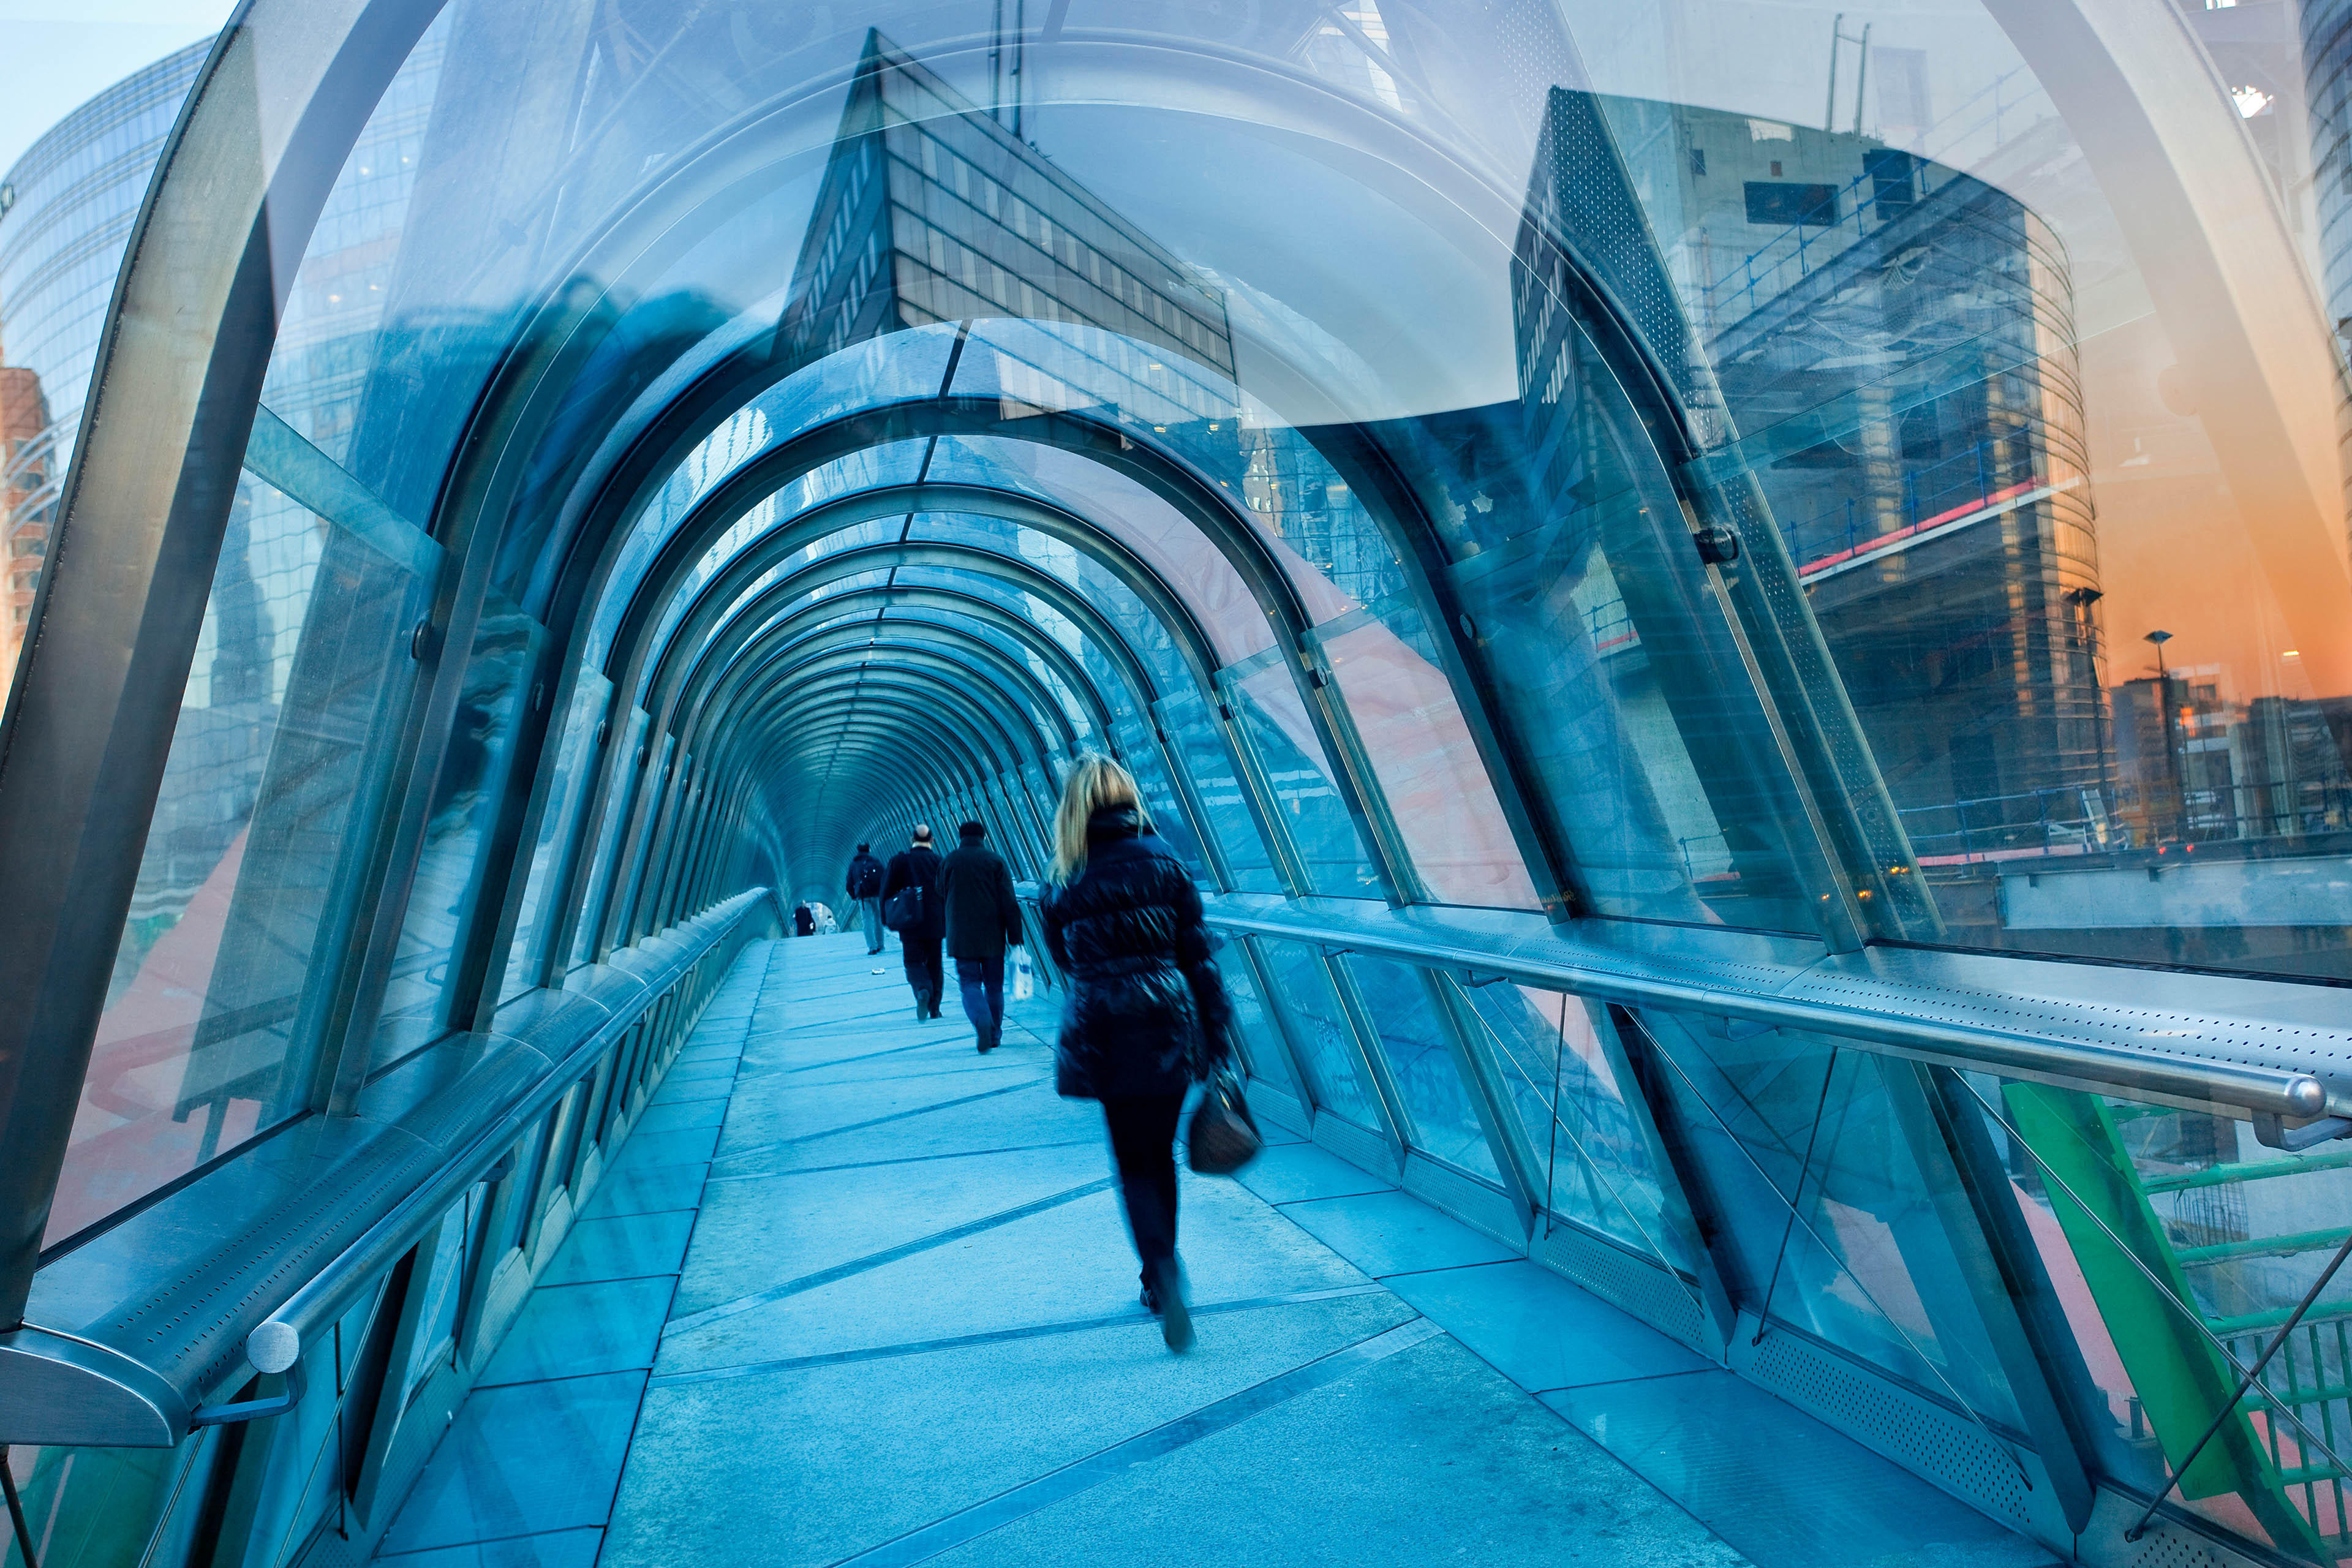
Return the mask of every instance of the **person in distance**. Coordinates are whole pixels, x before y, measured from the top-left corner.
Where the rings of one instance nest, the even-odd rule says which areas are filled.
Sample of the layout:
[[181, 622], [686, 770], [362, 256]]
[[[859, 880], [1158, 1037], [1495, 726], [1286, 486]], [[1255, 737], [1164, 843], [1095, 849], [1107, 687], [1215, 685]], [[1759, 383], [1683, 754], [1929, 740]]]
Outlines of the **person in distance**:
[[945, 914], [940, 891], [941, 860], [932, 847], [932, 830], [927, 823], [915, 826], [909, 848], [893, 856], [887, 868], [881, 900], [884, 904], [904, 888], [921, 889], [921, 915], [914, 923], [900, 928], [903, 967], [914, 995], [917, 1020], [939, 1019], [943, 986], [941, 964]]
[[985, 846], [985, 825], [976, 820], [961, 824], [959, 848], [945, 858], [940, 879], [947, 926], [946, 956], [954, 963], [964, 1011], [976, 1030], [978, 1053], [985, 1054], [1001, 1044], [1006, 951], [1024, 942], [1019, 908], [1009, 869], [1003, 859]]

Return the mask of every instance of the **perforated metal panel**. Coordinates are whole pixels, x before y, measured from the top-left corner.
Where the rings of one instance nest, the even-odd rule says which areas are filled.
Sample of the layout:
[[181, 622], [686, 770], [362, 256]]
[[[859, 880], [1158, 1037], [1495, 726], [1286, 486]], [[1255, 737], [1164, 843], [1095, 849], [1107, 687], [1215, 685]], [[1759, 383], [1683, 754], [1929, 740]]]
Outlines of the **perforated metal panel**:
[[[1738, 1369], [1757, 1382], [1835, 1426], [1913, 1468], [1994, 1515], [2030, 1531], [2039, 1521], [2032, 1493], [2010, 1453], [1968, 1419], [1904, 1394], [1800, 1335], [1776, 1330], [1768, 1333]], [[1748, 1333], [1735, 1335], [1735, 1351], [1745, 1347]]]
[[1539, 1223], [1528, 1248], [1529, 1257], [1657, 1329], [1700, 1349], [1707, 1346], [1704, 1317], [1692, 1291], [1662, 1266], [1639, 1258], [1567, 1222], [1554, 1220], [1549, 1237]]
[[1328, 1113], [1317, 1114], [1312, 1133], [1313, 1142], [1359, 1167], [1391, 1181], [1399, 1174], [1394, 1151], [1386, 1140]]
[[2129, 1560], [2133, 1568], [2237, 1568], [2237, 1562], [2179, 1532], [2158, 1529], [2138, 1542], [2137, 1553]]

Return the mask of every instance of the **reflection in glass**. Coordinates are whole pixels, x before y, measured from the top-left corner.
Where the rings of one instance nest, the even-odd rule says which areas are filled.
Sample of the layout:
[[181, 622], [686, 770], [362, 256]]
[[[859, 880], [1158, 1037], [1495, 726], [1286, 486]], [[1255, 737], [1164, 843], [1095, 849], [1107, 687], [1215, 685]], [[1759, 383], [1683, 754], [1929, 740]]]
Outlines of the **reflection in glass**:
[[379, 1068], [436, 1035], [446, 1019], [445, 991], [460, 931], [470, 913], [485, 831], [493, 816], [521, 716], [542, 628], [513, 605], [495, 602], [484, 607], [467, 662], [463, 684], [431, 798], [422, 846], [378, 1025], [373, 1065]]
[[1286, 1022], [1291, 1039], [1318, 1110], [1328, 1111], [1367, 1131], [1379, 1131], [1385, 1121], [1365, 1081], [1352, 1033], [1318, 955], [1312, 949], [1292, 942], [1255, 938], [1256, 948], [1266, 967], [1270, 987]]
[[1233, 768], [1231, 758], [1200, 695], [1189, 683], [1162, 698], [1158, 717], [1207, 817], [1206, 828], [1214, 836], [1225, 856], [1237, 890], [1276, 893], [1286, 891]]
[[1538, 897], [1448, 681], [1428, 655], [1417, 610], [1391, 602], [1377, 619], [1350, 617], [1318, 629], [1319, 643], [1360, 735], [1416, 871], [1436, 901], [1528, 909], [1538, 906]]
[[1275, 662], [1225, 682], [1222, 689], [1235, 716], [1238, 730], [1249, 746], [1314, 892], [1333, 896], [1381, 897], [1381, 884], [1333, 779], [1333, 774], [1290, 671]]
[[1441, 1019], [1417, 971], [1388, 961], [1349, 955], [1344, 961], [1371, 1021], [1395, 1087], [1412, 1124], [1412, 1146], [1425, 1153], [1498, 1185], [1503, 1178]]
[[[2242, 1371], [2259, 1361], [2343, 1240], [2352, 1160], [2340, 1153], [2290, 1154], [2255, 1143], [2248, 1122], [1971, 1073], [1967, 1085], [2011, 1168], [2014, 1191], [2093, 1388], [2091, 1428], [2105, 1463], [2146, 1490], [2159, 1488], [2230, 1400]], [[2352, 1337], [2352, 1282], [2331, 1282], [2267, 1364], [2258, 1384], [2182, 1477], [2178, 1495], [2214, 1521], [2319, 1561], [2337, 1555], [2319, 1540], [2345, 1535], [2347, 1476], [2315, 1451], [2314, 1439], [2342, 1456], [2347, 1442], [2347, 1353]]]
[[591, 760], [610, 694], [611, 681], [584, 667], [577, 673], [572, 707], [565, 719], [548, 798], [544, 805], [502, 987], [501, 1002], [540, 984], [539, 973], [546, 932], [542, 923], [553, 911], [551, 881], [563, 848], [572, 839], [593, 781]]
[[56, 1241], [304, 1109], [310, 1087], [297, 1033], [298, 1010], [312, 973], [332, 973], [314, 947], [346, 887], [339, 876], [368, 841], [355, 816], [408, 670], [408, 630], [425, 607], [430, 584], [248, 473], [239, 486], [107, 997], [47, 1236]]
[[[1953, 1247], [1984, 1246], [1979, 1237], [1948, 1233], [1904, 1124], [1920, 1125], [1926, 1111], [1897, 1113], [1895, 1096], [1920, 1100], [1916, 1069], [1907, 1061], [1832, 1048], [1826, 1042], [1776, 1030], [1737, 1039], [1677, 1016], [1650, 1012], [1634, 1026], [1659, 1059], [1675, 1115], [1710, 1186], [1723, 1226], [1716, 1255], [1736, 1268], [1735, 1297], [1750, 1307], [1770, 1291], [1769, 1318], [1801, 1328], [1989, 1420], [2017, 1426], [2016, 1408]], [[1938, 1166], [1940, 1182], [1958, 1181], [1948, 1166]]]
[[1543, 1164], [1550, 1215], [1584, 1225], [1687, 1275], [1693, 1268], [1690, 1237], [1678, 1212], [1669, 1210], [1642, 1114], [1628, 1100], [1616, 1060], [1582, 1000], [1555, 993], [1498, 983], [1468, 987], [1465, 994], [1482, 1026], [1483, 1047], [1496, 1068], [1533, 1157]]

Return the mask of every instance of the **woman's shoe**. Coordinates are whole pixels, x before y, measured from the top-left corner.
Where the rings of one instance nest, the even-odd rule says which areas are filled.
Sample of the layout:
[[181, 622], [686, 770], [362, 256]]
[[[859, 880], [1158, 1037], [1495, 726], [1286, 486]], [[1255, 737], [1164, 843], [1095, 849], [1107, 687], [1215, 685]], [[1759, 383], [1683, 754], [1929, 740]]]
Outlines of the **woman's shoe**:
[[1188, 1307], [1184, 1298], [1181, 1275], [1175, 1264], [1171, 1261], [1158, 1266], [1157, 1277], [1147, 1288], [1147, 1302], [1156, 1296], [1158, 1305], [1154, 1309], [1160, 1317], [1163, 1339], [1171, 1352], [1181, 1354], [1192, 1346], [1195, 1337]]

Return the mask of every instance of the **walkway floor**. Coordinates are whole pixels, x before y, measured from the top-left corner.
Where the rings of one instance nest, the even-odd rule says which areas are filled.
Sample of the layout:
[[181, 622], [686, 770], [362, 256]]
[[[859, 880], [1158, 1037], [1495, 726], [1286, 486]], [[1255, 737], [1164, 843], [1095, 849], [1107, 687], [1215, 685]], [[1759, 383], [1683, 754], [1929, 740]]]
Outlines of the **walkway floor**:
[[1493, 1241], [1311, 1145], [1286, 1140], [1234, 1181], [1184, 1177], [1182, 1234], [1201, 1342], [1172, 1357], [1140, 1307], [1097, 1109], [1053, 1094], [1048, 999], [1018, 1008], [1003, 1050], [981, 1058], [961, 1018], [916, 1024], [897, 963], [846, 936], [777, 942], [748, 951], [395, 1520], [382, 1551], [398, 1568], [882, 1564], [1428, 1564], [2000, 1568], [2052, 1563], [2041, 1549]]

